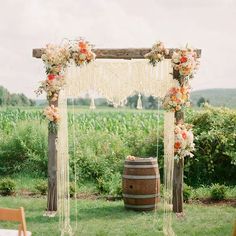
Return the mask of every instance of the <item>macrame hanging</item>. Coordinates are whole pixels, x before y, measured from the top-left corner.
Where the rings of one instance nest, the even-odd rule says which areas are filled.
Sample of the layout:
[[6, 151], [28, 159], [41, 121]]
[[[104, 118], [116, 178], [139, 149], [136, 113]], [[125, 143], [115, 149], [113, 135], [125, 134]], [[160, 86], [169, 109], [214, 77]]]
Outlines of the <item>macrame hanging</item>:
[[97, 59], [97, 60], [89, 64], [85, 67], [77, 67], [72, 63], [68, 68], [66, 73], [67, 89], [67, 93], [68, 97], [78, 97], [91, 90], [96, 92], [100, 95], [105, 98], [116, 107], [124, 105], [127, 98], [138, 92], [144, 95], [163, 98], [171, 87], [176, 86], [178, 82], [172, 78], [171, 72], [172, 68], [170, 60], [165, 60], [159, 63], [157, 67], [151, 66], [146, 59], [132, 60], [117, 60]]
[[92, 95], [91, 100], [90, 107], [89, 108], [90, 110], [94, 110], [96, 108], [94, 98]]
[[[65, 75], [67, 83], [64, 89], [60, 94], [59, 101], [59, 106], [61, 121], [59, 124], [57, 148], [58, 158], [58, 198], [60, 213], [60, 224], [62, 236], [66, 233], [70, 235], [72, 234], [70, 223], [69, 180], [68, 139], [67, 114], [66, 97], [76, 98], [91, 90], [96, 92], [105, 98], [116, 107], [124, 105], [128, 97], [136, 93], [154, 97], [163, 98], [171, 87], [177, 86], [178, 82], [172, 78], [172, 68], [170, 60], [164, 60], [155, 67], [151, 66], [146, 59], [140, 60], [97, 60], [89, 64], [85, 67], [78, 68], [72, 63], [67, 69]], [[174, 152], [173, 148], [174, 144], [174, 113], [170, 112], [165, 114], [164, 123], [165, 161], [165, 174], [164, 179], [165, 183], [164, 198], [164, 219], [163, 230], [169, 235], [175, 235], [167, 233], [173, 232], [171, 228], [171, 214], [168, 210], [171, 204], [172, 188], [173, 168]]]
[[163, 232], [165, 236], [174, 236], [175, 234], [172, 228], [172, 201], [173, 181], [174, 159], [174, 131], [175, 125], [174, 120], [175, 122], [174, 112], [165, 112], [164, 115], [164, 187], [163, 191], [164, 205], [163, 227]]
[[61, 90], [58, 102], [58, 105], [61, 119], [58, 126], [58, 136], [56, 144], [57, 154], [57, 196], [59, 215], [59, 223], [61, 232], [61, 236], [68, 235], [72, 236], [72, 229], [70, 225], [70, 203], [69, 198], [70, 200], [69, 185], [69, 169], [68, 134], [67, 111], [67, 98], [65, 94], [65, 91]]
[[143, 109], [142, 105], [141, 94], [139, 93], [138, 95], [137, 108], [139, 110]]

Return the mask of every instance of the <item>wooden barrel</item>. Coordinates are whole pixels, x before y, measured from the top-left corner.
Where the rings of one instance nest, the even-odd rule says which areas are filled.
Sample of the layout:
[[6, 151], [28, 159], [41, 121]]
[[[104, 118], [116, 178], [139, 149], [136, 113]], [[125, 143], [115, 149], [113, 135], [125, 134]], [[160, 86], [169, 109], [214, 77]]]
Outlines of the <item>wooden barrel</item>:
[[160, 176], [157, 161], [155, 158], [136, 158], [133, 160], [125, 160], [123, 179], [122, 183], [123, 191], [123, 196], [125, 208], [130, 209], [142, 211], [152, 210], [155, 209], [156, 205], [160, 200]]

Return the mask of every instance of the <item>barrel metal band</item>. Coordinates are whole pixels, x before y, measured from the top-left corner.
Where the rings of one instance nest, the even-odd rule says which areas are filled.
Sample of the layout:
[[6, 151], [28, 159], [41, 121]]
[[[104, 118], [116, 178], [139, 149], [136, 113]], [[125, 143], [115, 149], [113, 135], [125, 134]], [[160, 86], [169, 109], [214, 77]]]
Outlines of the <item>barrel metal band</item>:
[[130, 168], [155, 168], [159, 166], [157, 165], [126, 165], [123, 167]]
[[123, 175], [123, 178], [128, 179], [141, 179], [139, 180], [144, 179], [156, 179], [160, 178], [160, 175], [151, 175], [143, 176], [129, 175]]
[[142, 199], [153, 198], [158, 197], [161, 195], [159, 194], [151, 194], [141, 195], [127, 194], [124, 193], [123, 196], [124, 197], [138, 199]]
[[151, 208], [155, 208], [155, 204], [147, 205], [133, 205], [125, 204], [125, 207], [129, 208], [138, 209], [144, 209]]

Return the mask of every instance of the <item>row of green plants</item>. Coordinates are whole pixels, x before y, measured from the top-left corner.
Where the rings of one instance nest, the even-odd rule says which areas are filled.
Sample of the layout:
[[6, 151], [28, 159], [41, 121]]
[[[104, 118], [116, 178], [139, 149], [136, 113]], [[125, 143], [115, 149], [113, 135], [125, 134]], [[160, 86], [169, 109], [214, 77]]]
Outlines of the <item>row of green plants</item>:
[[[7, 177], [0, 180], [0, 194], [4, 196], [10, 196], [16, 193], [17, 191], [17, 184], [15, 180], [9, 177]], [[46, 195], [48, 190], [48, 184], [46, 180], [39, 180], [35, 182], [33, 192], [37, 194]], [[75, 187], [74, 183], [71, 182], [69, 186], [70, 193], [70, 197], [74, 197], [75, 195]]]
[[[80, 181], [92, 181], [96, 183], [99, 190], [106, 193], [113, 194], [118, 193], [121, 189], [121, 179], [124, 160], [127, 155], [131, 155], [143, 157], [155, 157], [158, 149], [159, 155], [158, 161], [161, 174], [163, 177], [163, 121], [161, 118], [159, 132], [157, 132], [158, 125], [156, 112], [101, 112], [76, 112], [74, 119], [71, 113], [69, 115], [69, 144], [71, 176], [72, 181], [76, 170]], [[185, 121], [194, 124], [193, 130], [195, 137], [196, 149], [194, 153], [194, 158], [186, 158], [185, 163], [184, 180], [187, 185], [194, 187], [216, 183], [228, 185], [236, 185], [236, 112], [233, 110], [214, 108], [208, 108], [208, 109], [195, 111], [190, 109], [186, 114]], [[21, 115], [21, 111], [17, 111], [18, 118], [14, 119], [16, 109], [11, 116], [9, 111], [2, 111], [5, 115], [0, 114], [0, 120], [8, 119], [9, 125], [0, 130], [0, 176], [22, 173], [36, 177], [47, 177], [47, 125], [46, 121], [42, 121], [39, 115], [34, 111], [27, 111], [26, 113], [32, 112], [31, 116]], [[157, 146], [157, 136], [159, 141]]]
[[[208, 188], [204, 188], [205, 192], [207, 190], [208, 193], [211, 200], [217, 201], [226, 199], [226, 194], [229, 188], [224, 185], [217, 184], [213, 184]], [[112, 196], [122, 196], [122, 191], [120, 186], [120, 182], [121, 176], [117, 175], [111, 180], [107, 180], [104, 184], [102, 182], [103, 190], [104, 190]], [[17, 185], [14, 179], [7, 177], [9, 178], [3, 178], [0, 182], [0, 194], [4, 196], [9, 196], [15, 194], [17, 189], [16, 186]], [[200, 195], [195, 193], [195, 189], [185, 184], [183, 190], [183, 194], [184, 200], [185, 202], [189, 202], [191, 200], [207, 197], [203, 195], [205, 194]], [[46, 195], [48, 190], [48, 186], [46, 180], [35, 181], [33, 192], [37, 194]], [[70, 196], [70, 197], [74, 197], [76, 193], [74, 183], [71, 182], [69, 186]], [[99, 182], [98, 186], [98, 190], [101, 186], [101, 185], [100, 181], [97, 182]], [[163, 190], [163, 186], [161, 186], [161, 196]]]

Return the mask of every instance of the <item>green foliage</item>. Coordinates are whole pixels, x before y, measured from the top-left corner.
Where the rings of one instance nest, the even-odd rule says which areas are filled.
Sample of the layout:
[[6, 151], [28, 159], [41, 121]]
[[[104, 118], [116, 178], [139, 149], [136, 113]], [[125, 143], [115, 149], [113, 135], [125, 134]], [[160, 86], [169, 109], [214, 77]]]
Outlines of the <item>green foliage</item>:
[[0, 183], [0, 193], [3, 195], [11, 195], [15, 192], [16, 186], [16, 184], [14, 180], [10, 178], [5, 178], [1, 180]]
[[121, 196], [122, 194], [122, 178], [120, 173], [118, 172], [113, 173], [109, 171], [106, 171], [102, 176], [98, 178], [98, 187], [99, 191], [112, 196]]
[[200, 107], [204, 106], [205, 103], [209, 104], [210, 102], [210, 101], [205, 99], [204, 97], [200, 97], [198, 101], [197, 102], [197, 106]]
[[30, 121], [28, 122], [18, 122], [15, 130], [10, 133], [7, 137], [4, 133], [0, 133], [0, 164], [1, 162], [0, 171], [0, 175], [12, 174], [22, 172], [37, 176], [38, 175], [45, 176], [47, 171], [47, 140], [46, 136], [48, 131], [38, 122], [34, 122]]
[[[142, 157], [155, 157], [157, 150], [157, 117], [155, 112], [147, 111], [125, 111], [127, 110], [111, 111], [97, 110], [93, 112], [89, 111], [75, 112], [74, 120], [71, 112], [69, 112], [69, 139], [70, 167], [73, 173], [75, 163], [79, 178], [84, 181], [93, 180], [98, 184], [98, 179], [105, 179], [103, 175], [108, 171], [112, 173], [122, 173], [124, 158], [128, 155], [132, 155]], [[186, 122], [194, 124], [193, 130], [195, 137], [196, 149], [194, 158], [185, 158], [185, 182], [190, 186], [210, 185], [212, 183], [235, 184], [236, 179], [235, 175], [236, 171], [236, 111], [226, 109], [210, 108], [212, 107], [201, 110], [186, 112]], [[20, 172], [42, 177], [47, 175], [47, 123], [41, 120], [41, 110], [25, 111], [18, 109], [6, 109], [0, 111], [0, 175], [6, 175]], [[159, 156], [158, 160], [161, 177], [163, 176], [163, 119], [160, 120], [159, 143], [158, 148], [159, 152]]]
[[[86, 180], [87, 179], [96, 179], [102, 176], [107, 170], [114, 171], [121, 171], [123, 167], [123, 162], [124, 158], [128, 155], [128, 151], [124, 148], [122, 140], [116, 135], [107, 132], [93, 131], [89, 131], [88, 133], [83, 135], [79, 133], [76, 134], [79, 136], [79, 141], [76, 145], [75, 156], [73, 156], [73, 149], [71, 146], [71, 154], [73, 158], [73, 162], [75, 161], [77, 165], [80, 179]], [[73, 163], [71, 163], [72, 170], [74, 168]]]
[[213, 184], [211, 187], [211, 198], [214, 200], [221, 200], [225, 199], [226, 193], [226, 187], [223, 185], [217, 184]]
[[195, 185], [217, 183], [221, 183], [236, 184], [236, 115], [236, 111], [223, 108], [217, 108], [207, 107], [200, 111], [192, 111], [187, 114], [187, 122], [194, 124], [193, 130], [195, 137], [195, 145], [196, 149], [194, 153], [194, 158], [186, 158], [185, 165], [185, 182], [190, 185]]
[[191, 200], [192, 192], [192, 187], [188, 186], [189, 185], [184, 184], [183, 189], [183, 196], [184, 202], [189, 202], [190, 198]]
[[69, 186], [69, 190], [70, 196], [71, 198], [75, 196], [76, 192], [75, 184], [71, 182]]
[[7, 89], [2, 86], [0, 86], [0, 106], [4, 106], [8, 105], [15, 106], [31, 106], [35, 105], [35, 103], [32, 99], [28, 99], [23, 93], [19, 94], [14, 94], [16, 93], [10, 94], [10, 93]]
[[[48, 190], [48, 182], [45, 180], [42, 180], [38, 181], [35, 185], [35, 190], [41, 194], [42, 195], [46, 195]], [[75, 187], [74, 183], [70, 183], [69, 188], [70, 197], [74, 197], [75, 195]]]
[[38, 181], [35, 185], [35, 188], [37, 192], [38, 192], [42, 195], [46, 195], [46, 194], [48, 190], [48, 185], [47, 181], [41, 180], [42, 181]]

